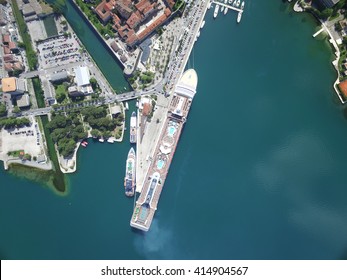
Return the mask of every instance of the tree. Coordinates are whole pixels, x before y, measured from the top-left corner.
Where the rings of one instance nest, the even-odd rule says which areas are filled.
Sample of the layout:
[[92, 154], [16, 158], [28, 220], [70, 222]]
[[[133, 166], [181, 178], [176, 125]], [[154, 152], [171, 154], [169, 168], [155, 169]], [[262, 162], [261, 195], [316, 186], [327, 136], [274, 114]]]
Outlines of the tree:
[[20, 111], [19, 107], [17, 106], [15, 106], [13, 110], [13, 113], [19, 113]]
[[66, 98], [67, 94], [66, 87], [63, 83], [62, 85], [58, 85], [56, 88], [56, 99], [58, 103], [62, 103]]
[[94, 91], [99, 87], [97, 81], [93, 76], [91, 79], [90, 77], [90, 83]]
[[2, 116], [6, 115], [7, 111], [5, 104], [0, 104], [0, 116]]
[[22, 42], [21, 41], [17, 41], [17, 44], [19, 48], [24, 48], [25, 50], [25, 44]]
[[16, 69], [14, 71], [13, 69], [12, 75], [16, 77], [20, 77], [19, 76], [23, 71], [24, 70]]
[[328, 8], [324, 10], [323, 10], [320, 15], [322, 18], [323, 19], [327, 19], [332, 16], [333, 12], [333, 9]]

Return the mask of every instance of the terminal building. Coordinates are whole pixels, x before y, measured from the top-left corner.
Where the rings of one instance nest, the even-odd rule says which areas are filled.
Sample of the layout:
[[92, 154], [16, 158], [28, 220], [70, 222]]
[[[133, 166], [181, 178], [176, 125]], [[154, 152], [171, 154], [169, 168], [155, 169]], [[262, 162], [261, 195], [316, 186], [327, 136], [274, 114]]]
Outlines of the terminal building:
[[143, 183], [137, 185], [137, 192], [141, 193], [136, 203], [130, 223], [132, 227], [145, 231], [148, 231], [152, 222], [164, 184], [176, 148], [185, 122], [187, 118], [193, 98], [195, 96], [198, 79], [195, 70], [189, 68], [182, 76], [176, 87], [169, 106], [168, 112], [161, 131], [158, 141], [154, 150], [154, 154], [150, 155], [152, 159]]

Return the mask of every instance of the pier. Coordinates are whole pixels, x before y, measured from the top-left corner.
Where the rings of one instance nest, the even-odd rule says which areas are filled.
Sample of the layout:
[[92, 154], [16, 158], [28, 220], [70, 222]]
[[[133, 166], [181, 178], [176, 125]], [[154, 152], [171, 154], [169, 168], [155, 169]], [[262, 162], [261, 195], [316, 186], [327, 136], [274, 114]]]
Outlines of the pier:
[[229, 9], [234, 10], [238, 12], [241, 12], [242, 14], [243, 10], [234, 6], [226, 4], [226, 3], [215, 0], [212, 0], [211, 3], [218, 4], [219, 6], [223, 6]]
[[[153, 121], [146, 126], [146, 131], [141, 141], [137, 142], [136, 192], [140, 193], [134, 207], [133, 214], [131, 218], [130, 225], [135, 228], [145, 231], [148, 231], [152, 221], [167, 174], [169, 166], [171, 162], [183, 124], [186, 120], [186, 116], [181, 121], [177, 122], [177, 127], [173, 136], [163, 138], [170, 125], [170, 121], [173, 102], [177, 101], [177, 92], [180, 82], [183, 78], [182, 74], [187, 63], [206, 13], [209, 0], [202, 0], [192, 4], [192, 9], [186, 9], [182, 17], [182, 23], [178, 32], [169, 61], [168, 70], [165, 74], [161, 86], [165, 85], [165, 95], [158, 95], [158, 101], [154, 112], [153, 119], [159, 119], [159, 123]], [[167, 140], [171, 141], [170, 152], [166, 149], [160, 150], [161, 143], [165, 142], [164, 148], [167, 143]], [[152, 185], [154, 176], [157, 170], [160, 176], [158, 180], [158, 184]], [[191, 101], [190, 99], [184, 106], [190, 107]], [[158, 151], [168, 153], [164, 155], [159, 155]], [[171, 127], [171, 134], [173, 129]]]
[[325, 30], [324, 27], [319, 30], [314, 34], [313, 35], [314, 38], [319, 35], [319, 34]]

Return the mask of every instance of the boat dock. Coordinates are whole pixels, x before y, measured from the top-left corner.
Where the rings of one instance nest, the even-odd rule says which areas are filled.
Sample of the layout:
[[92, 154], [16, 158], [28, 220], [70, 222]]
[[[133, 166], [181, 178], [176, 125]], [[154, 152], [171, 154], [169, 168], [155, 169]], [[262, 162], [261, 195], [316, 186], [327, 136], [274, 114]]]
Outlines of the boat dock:
[[215, 4], [218, 4], [220, 6], [224, 6], [226, 8], [237, 11], [237, 12], [241, 12], [242, 14], [243, 10], [234, 6], [227, 4], [223, 2], [221, 2], [222, 0], [219, 1], [215, 0], [210, 1]]
[[[224, 15], [226, 15], [229, 8], [230, 9], [238, 12], [237, 17], [237, 22], [238, 24], [241, 20], [244, 9], [245, 1], [238, 0], [237, 2], [237, 6], [235, 6], [235, 4], [236, 0], [232, 3], [234, 4], [232, 5], [229, 0], [229, 5], [226, 0], [223, 3], [222, 1], [224, 0], [218, 0], [220, 1], [215, 0], [211, 0], [212, 1], [209, 3], [213, 3], [216, 5], [215, 8], [213, 17], [215, 18], [217, 17], [219, 12], [219, 8], [221, 7], [221, 11], [222, 13], [224, 9]], [[240, 5], [241, 3], [241, 7]]]
[[313, 35], [314, 38], [319, 35], [319, 34], [325, 30], [324, 27], [319, 30], [314, 34]]
[[152, 159], [143, 181], [141, 193], [135, 205], [130, 224], [133, 227], [144, 231], [148, 231], [152, 222], [166, 177], [180, 137], [185, 122], [186, 122], [192, 101], [196, 92], [198, 78], [194, 69], [188, 69], [182, 76], [177, 84], [166, 115]]
[[[160, 177], [157, 184], [155, 179], [157, 174], [154, 174], [157, 158], [159, 145], [163, 140], [163, 136], [168, 127], [169, 123], [168, 119], [171, 115], [173, 100], [176, 100], [176, 90], [180, 81], [191, 52], [193, 48], [195, 40], [203, 21], [210, 0], [203, 0], [197, 2], [192, 9], [186, 10], [183, 15], [184, 24], [180, 32], [179, 40], [176, 40], [176, 44], [181, 46], [177, 50], [172, 52], [172, 56], [169, 63], [168, 70], [165, 75], [167, 91], [165, 95], [159, 95], [152, 120], [160, 120], [151, 122], [146, 125], [143, 137], [137, 142], [136, 179], [136, 191], [138, 193], [138, 199], [134, 206], [133, 213], [131, 218], [130, 225], [141, 230], [148, 231], [156, 210], [159, 198], [168, 170], [174, 150], [167, 157], [165, 161], [165, 157], [160, 158], [159, 168], [161, 168], [159, 173]], [[181, 132], [181, 126], [180, 124], [175, 133], [174, 140], [172, 147], [176, 148], [178, 138], [177, 137]], [[150, 200], [146, 203], [147, 195]]]

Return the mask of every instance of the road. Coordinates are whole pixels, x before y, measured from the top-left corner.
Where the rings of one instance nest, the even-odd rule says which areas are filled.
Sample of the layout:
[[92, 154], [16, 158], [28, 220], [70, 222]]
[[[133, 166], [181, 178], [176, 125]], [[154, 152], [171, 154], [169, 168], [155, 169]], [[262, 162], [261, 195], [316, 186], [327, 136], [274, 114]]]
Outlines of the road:
[[[164, 85], [166, 88], [165, 95], [168, 96], [180, 78], [183, 72], [190, 55], [192, 49], [195, 42], [196, 36], [199, 30], [205, 14], [206, 13], [208, 1], [204, 0], [202, 1], [195, 1], [199, 4], [192, 4], [191, 8], [183, 14], [181, 30], [179, 31], [181, 35], [178, 40], [174, 43], [172, 53], [169, 60], [168, 70], [163, 79], [159, 81], [154, 85], [145, 90], [133, 91], [115, 95], [108, 85], [102, 83], [101, 87], [106, 89], [105, 94], [106, 95], [101, 98], [80, 103], [57, 106], [55, 108], [51, 107], [27, 110], [13, 115], [16, 116], [35, 116], [46, 115], [54, 111], [66, 111], [70, 109], [101, 105], [132, 100], [144, 95], [153, 95], [164, 94]], [[29, 72], [21, 75], [24, 77], [30, 77], [34, 75], [40, 75], [41, 73], [46, 75], [55, 71], [63, 70], [66, 66], [62, 65], [49, 69]], [[82, 64], [78, 62], [75, 66]]]

